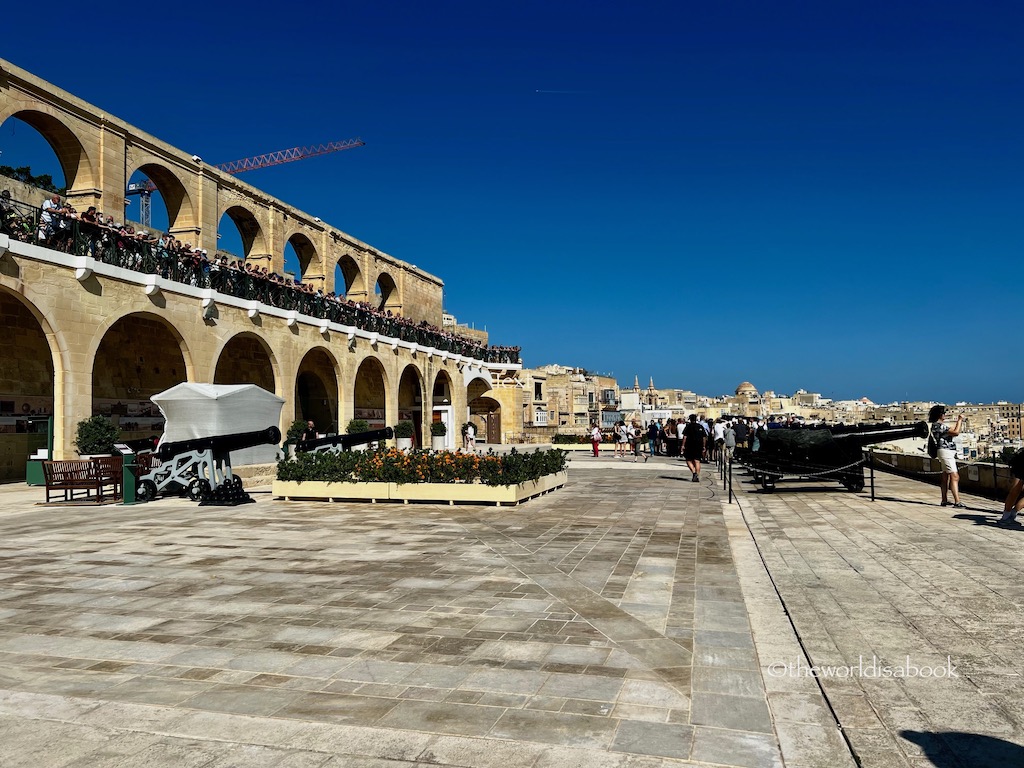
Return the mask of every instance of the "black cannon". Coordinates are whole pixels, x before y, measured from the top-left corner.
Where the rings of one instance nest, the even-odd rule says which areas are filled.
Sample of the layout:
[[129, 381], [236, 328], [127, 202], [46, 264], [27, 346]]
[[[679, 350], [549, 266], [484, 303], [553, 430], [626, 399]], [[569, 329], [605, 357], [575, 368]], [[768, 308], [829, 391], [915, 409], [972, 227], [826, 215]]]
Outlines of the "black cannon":
[[298, 453], [331, 451], [335, 452], [348, 451], [357, 446], [365, 445], [374, 442], [393, 438], [394, 434], [393, 428], [388, 427], [381, 429], [373, 430], [352, 434], [342, 434], [296, 442], [294, 450]]
[[865, 484], [863, 468], [863, 448], [869, 445], [913, 437], [927, 437], [929, 427], [924, 421], [916, 424], [900, 427], [881, 425], [862, 425], [832, 429], [823, 427], [766, 430], [759, 436], [759, 450], [738, 452], [735, 459], [751, 469], [755, 480], [766, 490], [772, 490], [777, 480], [786, 475], [793, 475], [803, 478], [830, 478], [838, 481], [853, 492], [862, 491]]
[[253, 500], [243, 491], [241, 478], [231, 472], [230, 452], [267, 444], [277, 444], [281, 438], [281, 432], [275, 425], [266, 429], [250, 432], [205, 437], [161, 444], [155, 453], [160, 463], [138, 478], [137, 497], [141, 502], [151, 500], [161, 493], [179, 493], [184, 490], [192, 500], [207, 504], [217, 503], [226, 504], [244, 503]]

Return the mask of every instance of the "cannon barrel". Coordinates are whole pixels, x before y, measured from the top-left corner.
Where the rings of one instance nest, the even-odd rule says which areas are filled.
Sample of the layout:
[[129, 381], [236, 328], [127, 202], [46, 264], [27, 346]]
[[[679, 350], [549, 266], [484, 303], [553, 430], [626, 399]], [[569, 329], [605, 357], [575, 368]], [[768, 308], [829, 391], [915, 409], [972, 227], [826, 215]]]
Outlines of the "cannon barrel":
[[903, 426], [873, 425], [860, 426], [855, 430], [833, 435], [834, 439], [840, 442], [845, 446], [856, 446], [863, 447], [892, 440], [904, 439], [913, 437], [926, 438], [929, 430], [927, 422], [922, 421], [914, 424]]
[[281, 438], [281, 433], [278, 427], [273, 426], [266, 429], [243, 433], [237, 433], [204, 437], [162, 444], [158, 450], [158, 455], [161, 461], [165, 461], [179, 454], [210, 449], [220, 453], [227, 453], [231, 451], [244, 449], [260, 445], [278, 443]]
[[338, 447], [346, 451], [358, 445], [364, 445], [372, 442], [390, 439], [394, 436], [394, 430], [390, 426], [382, 429], [373, 430], [352, 434], [342, 434], [298, 442], [294, 445], [296, 452], [308, 452], [320, 447]]

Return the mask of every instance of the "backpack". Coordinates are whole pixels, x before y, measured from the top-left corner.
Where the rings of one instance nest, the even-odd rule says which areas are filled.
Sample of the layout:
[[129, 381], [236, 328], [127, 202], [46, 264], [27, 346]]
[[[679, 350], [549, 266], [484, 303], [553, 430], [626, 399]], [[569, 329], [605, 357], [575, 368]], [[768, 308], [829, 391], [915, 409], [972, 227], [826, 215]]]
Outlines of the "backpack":
[[930, 458], [934, 459], [937, 458], [939, 446], [939, 442], [934, 433], [934, 431], [930, 426], [927, 444], [927, 452]]

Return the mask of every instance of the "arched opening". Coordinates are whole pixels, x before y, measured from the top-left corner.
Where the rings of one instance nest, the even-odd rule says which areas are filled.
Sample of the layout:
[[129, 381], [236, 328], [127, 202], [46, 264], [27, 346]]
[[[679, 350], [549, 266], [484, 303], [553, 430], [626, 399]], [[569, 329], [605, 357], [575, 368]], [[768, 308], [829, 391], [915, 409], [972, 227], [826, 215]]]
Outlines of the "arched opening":
[[[284, 266], [285, 276], [290, 276], [297, 282], [318, 282], [322, 275], [319, 259], [315, 246], [309, 238], [299, 232], [291, 236], [286, 243], [284, 255]], [[312, 281], [308, 278], [317, 278]]]
[[253, 213], [237, 204], [226, 209], [218, 222], [217, 251], [218, 255], [231, 259], [245, 260], [252, 256], [259, 256], [267, 259], [266, 267], [270, 268], [265, 239], [261, 225]]
[[0, 462], [0, 482], [26, 481], [26, 458], [47, 444], [47, 418], [54, 413], [54, 375], [53, 360], [44, 329], [29, 309], [12, 295], [0, 290], [0, 316], [5, 331], [0, 336], [0, 386], [0, 455], [4, 460]]
[[156, 315], [134, 314], [120, 318], [104, 334], [93, 361], [92, 385], [93, 391], [92, 413], [107, 416], [121, 431], [125, 439], [145, 437], [163, 432], [163, 419], [158, 409], [150, 400], [152, 396], [188, 379], [181, 335]]
[[335, 266], [334, 279], [334, 291], [336, 295], [355, 301], [365, 301], [366, 297], [365, 283], [358, 265], [354, 258], [348, 254], [340, 258]]
[[[130, 174], [126, 194], [126, 206], [123, 220], [113, 211], [105, 211], [105, 215], [113, 216], [116, 222], [130, 220], [152, 232], [162, 231], [189, 230], [197, 226], [195, 213], [191, 199], [185, 186], [171, 170], [154, 163], [147, 163], [140, 166]], [[196, 245], [193, 234], [184, 238], [190, 245]], [[145, 210], [148, 206], [148, 225]], [[138, 205], [130, 202], [138, 198]]]
[[295, 398], [295, 419], [313, 420], [319, 433], [339, 433], [339, 407], [337, 365], [334, 359], [324, 349], [312, 349], [305, 355], [298, 369]]
[[446, 371], [440, 370], [435, 378], [432, 388], [432, 398], [433, 404], [431, 416], [431, 423], [441, 422], [446, 426], [446, 433], [444, 443], [444, 448], [451, 448], [455, 446], [455, 442], [458, 437], [458, 426], [455, 421], [452, 395], [453, 391], [452, 380]]
[[387, 418], [386, 409], [387, 389], [386, 374], [382, 364], [376, 359], [372, 357], [366, 359], [360, 364], [355, 377], [353, 398], [354, 410], [353, 408], [354, 419], [362, 419], [368, 422], [370, 429], [380, 429], [385, 427]]
[[490, 380], [477, 376], [471, 380], [467, 387], [468, 418], [475, 426], [478, 440], [496, 444], [501, 443], [501, 407], [499, 402], [487, 395], [492, 389]]
[[12, 188], [12, 197], [22, 202], [39, 206], [49, 193], [95, 187], [96, 183], [86, 151], [76, 135], [58, 119], [46, 113], [33, 110], [21, 110], [4, 120], [0, 134], [4, 136], [2, 164], [5, 168], [3, 175], [26, 185], [24, 189]]
[[380, 273], [374, 289], [375, 293], [372, 303], [378, 310], [383, 310], [390, 309], [396, 313], [401, 307], [396, 284], [393, 278], [387, 273]]
[[403, 371], [400, 379], [398, 395], [398, 421], [411, 421], [414, 425], [414, 448], [423, 445], [423, 402], [422, 377], [415, 365], [408, 365]]
[[269, 392], [276, 392], [274, 367], [269, 348], [263, 340], [254, 334], [242, 333], [232, 338], [224, 347], [219, 356], [214, 377], [214, 384], [254, 384]]
[[485, 396], [479, 396], [469, 401], [470, 421], [475, 425], [478, 442], [485, 441], [490, 444], [501, 444], [501, 404], [493, 398]]

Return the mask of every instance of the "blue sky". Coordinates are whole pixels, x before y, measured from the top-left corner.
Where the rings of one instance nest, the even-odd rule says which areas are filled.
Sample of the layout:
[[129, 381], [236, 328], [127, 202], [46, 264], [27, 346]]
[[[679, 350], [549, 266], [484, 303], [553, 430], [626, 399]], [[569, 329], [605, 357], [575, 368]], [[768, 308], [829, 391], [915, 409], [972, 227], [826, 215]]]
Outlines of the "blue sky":
[[[186, 3], [105, 4], [101, 12], [70, 11], [66, 23], [39, 24], [38, 9], [22, 3], [5, 9], [5, 27], [33, 32], [5, 37], [0, 56], [212, 164], [301, 145], [361, 136], [367, 146], [244, 174], [244, 180], [445, 281], [446, 307], [462, 321], [488, 329], [493, 344], [520, 344], [528, 367], [557, 362], [613, 374], [625, 386], [639, 380], [711, 394], [730, 392], [743, 380], [783, 393], [802, 388], [836, 398], [1024, 401], [1024, 363], [1019, 336], [1024, 170], [1024, 5], [1012, 2], [576, 2], [311, 3], [266, 10], [235, 2]], [[0, 125], [0, 163], [45, 169], [53, 154], [24, 125]]]

